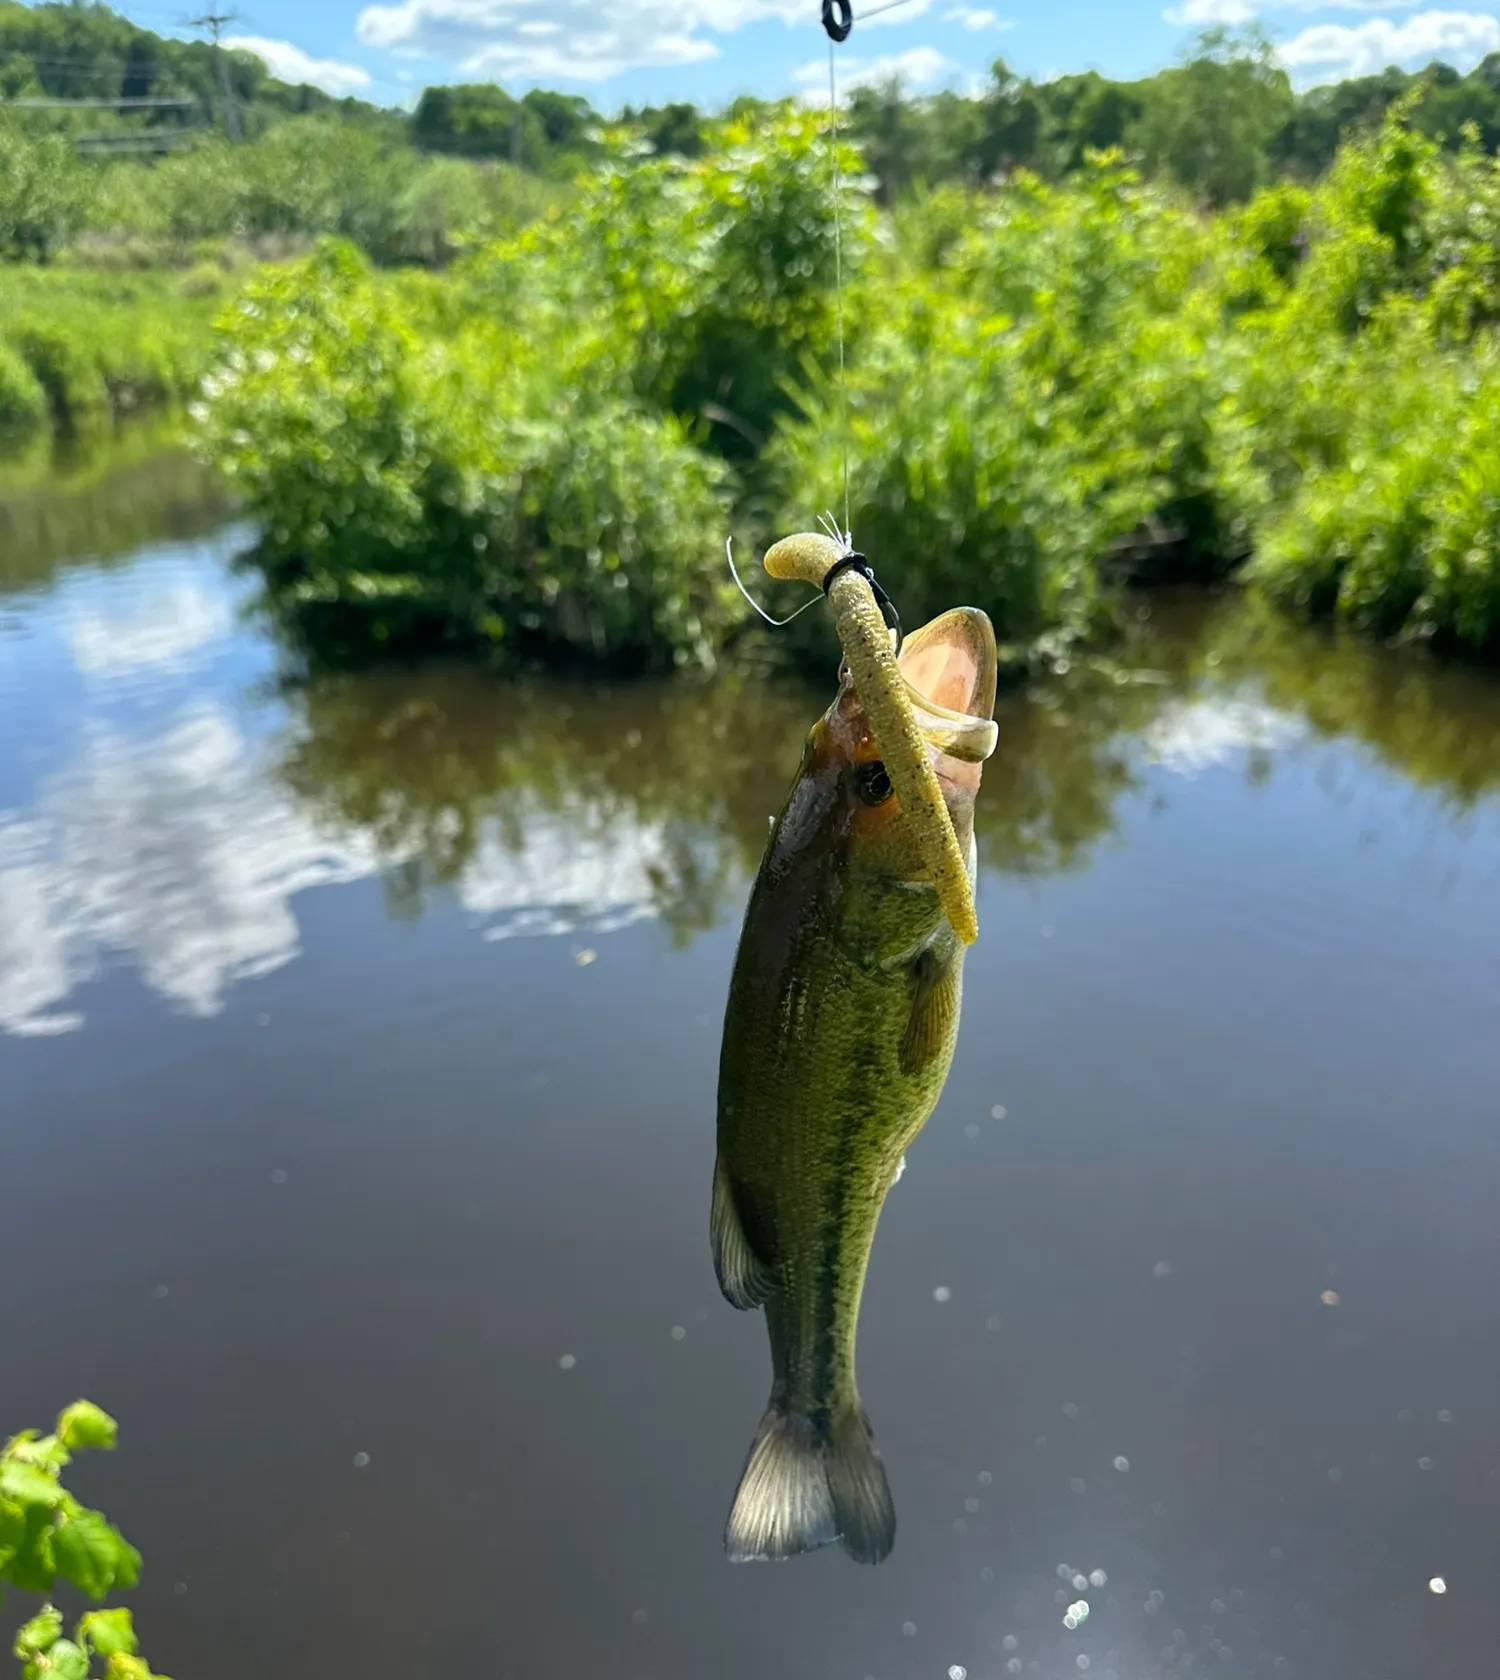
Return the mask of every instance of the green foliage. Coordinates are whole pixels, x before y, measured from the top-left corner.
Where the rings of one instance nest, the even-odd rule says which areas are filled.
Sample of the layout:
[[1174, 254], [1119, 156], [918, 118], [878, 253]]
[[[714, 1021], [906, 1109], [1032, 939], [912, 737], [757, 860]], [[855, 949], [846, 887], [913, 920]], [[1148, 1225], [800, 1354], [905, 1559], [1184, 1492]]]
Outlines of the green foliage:
[[308, 262], [253, 286], [225, 323], [231, 349], [208, 383], [203, 419], [208, 453], [268, 522], [262, 558], [285, 606], [350, 647], [440, 639], [604, 658], [634, 665], [707, 660], [727, 615], [723, 585], [706, 560], [726, 522], [723, 470], [693, 449], [673, 417], [648, 413], [626, 393], [573, 381], [538, 347], [480, 321], [451, 340], [421, 334], [398, 310], [398, 297], [349, 246], [328, 246]]
[[[86, 1508], [62, 1485], [61, 1476], [76, 1450], [114, 1448], [117, 1430], [114, 1420], [91, 1402], [79, 1401], [65, 1409], [50, 1436], [31, 1429], [11, 1438], [0, 1451], [0, 1584], [35, 1593], [50, 1593], [59, 1579], [69, 1583], [89, 1597], [102, 1600], [112, 1589], [134, 1587], [140, 1575], [140, 1555], [100, 1513]], [[139, 1657], [130, 1611], [121, 1608], [89, 1611], [79, 1619], [71, 1638], [65, 1637], [63, 1614], [48, 1602], [19, 1629], [14, 1647], [25, 1680], [153, 1680], [149, 1666]]]
[[[341, 648], [457, 639], [523, 655], [586, 656], [631, 665], [708, 662], [731, 621], [732, 602], [722, 558], [734, 482], [719, 455], [748, 460], [791, 407], [790, 380], [833, 363], [835, 228], [818, 125], [794, 110], [763, 131], [731, 124], [718, 151], [701, 159], [615, 157], [564, 210], [463, 262], [450, 286], [380, 276], [348, 247], [327, 247], [306, 264], [260, 282], [224, 320], [226, 355], [205, 389], [205, 447], [267, 523], [262, 561], [281, 605]], [[849, 189], [846, 259], [856, 270], [869, 234], [856, 189]]]
[[[1091, 153], [1059, 184], [1023, 172], [989, 193], [954, 186], [881, 219], [870, 208], [852, 151], [842, 162], [850, 512], [858, 542], [897, 573], [909, 617], [969, 599], [987, 607], [1018, 658], [1050, 656], [1105, 625], [1125, 576], [1222, 574], [1240, 564], [1274, 598], [1378, 631], [1495, 646], [1497, 353], [1489, 327], [1500, 312], [1500, 173], [1475, 144], [1447, 153], [1416, 127], [1412, 99], [1396, 102], [1378, 130], [1348, 143], [1317, 187], [1273, 184], [1227, 213], [1138, 173], [1117, 152]], [[761, 537], [841, 511], [845, 399], [836, 382], [835, 236], [826, 139], [817, 119], [790, 109], [719, 130], [700, 158], [642, 152], [622, 135], [572, 197], [517, 235], [469, 253], [447, 276], [380, 273], [346, 246], [264, 279], [224, 321], [224, 357], [206, 391], [204, 445], [267, 524], [262, 563], [276, 604], [310, 633], [348, 649], [440, 640], [627, 663], [706, 661], [733, 621], [718, 554], [731, 519]], [[814, 614], [782, 646], [819, 640]]]
[[1219, 206], [1246, 199], [1270, 174], [1270, 145], [1292, 114], [1293, 103], [1289, 80], [1276, 63], [1270, 43], [1262, 34], [1248, 30], [1238, 38], [1221, 28], [1206, 32], [1183, 64], [1160, 75], [1131, 132], [1148, 169], [1169, 175], [1209, 205]]
[[50, 135], [30, 136], [8, 122], [0, 121], [0, 260], [45, 262], [82, 225], [92, 197], [93, 183], [66, 138]]
[[[1214, 553], [1223, 544], [1206, 461], [1213, 370], [1185, 292], [1208, 247], [1204, 231], [1193, 219], [1106, 156], [1065, 191], [1023, 178], [980, 215], [978, 227], [950, 247], [940, 283], [920, 272], [884, 294], [888, 313], [851, 370], [853, 526], [862, 545], [897, 570], [914, 616], [923, 617], [961, 598], [981, 601], [1006, 636], [1021, 640], [1088, 629], [1101, 607], [1104, 559], [1149, 525], [1170, 530], [1194, 552]], [[827, 441], [841, 426], [836, 396], [782, 432], [774, 456], [796, 524], [805, 525], [834, 487]]]
[[0, 442], [7, 442], [16, 436], [33, 433], [46, 425], [48, 410], [47, 394], [28, 361], [16, 347], [0, 339]]
[[598, 120], [585, 99], [534, 88], [518, 100], [494, 83], [434, 86], [424, 89], [411, 119], [411, 143], [424, 150], [474, 158], [508, 159], [514, 165], [553, 175], [571, 173], [594, 149], [593, 131]]
[[200, 297], [186, 296], [173, 277], [153, 274], [114, 275], [89, 271], [0, 267], [0, 420], [14, 435], [38, 431], [50, 420], [71, 431], [148, 406], [183, 399], [194, 389], [207, 359], [212, 304]]

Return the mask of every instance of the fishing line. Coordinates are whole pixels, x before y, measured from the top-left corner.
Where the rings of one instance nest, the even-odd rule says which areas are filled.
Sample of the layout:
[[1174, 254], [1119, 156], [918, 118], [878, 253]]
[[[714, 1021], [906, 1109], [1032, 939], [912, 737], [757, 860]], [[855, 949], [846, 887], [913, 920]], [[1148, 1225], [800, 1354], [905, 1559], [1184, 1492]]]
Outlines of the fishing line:
[[833, 7], [825, 2], [824, 21], [829, 34], [830, 142], [832, 168], [835, 234], [835, 276], [843, 473], [844, 531], [850, 532], [849, 416], [845, 357], [841, 233], [842, 207], [835, 52], [836, 41], [844, 39], [852, 25], [852, 16], [844, 27], [842, 35], [836, 35], [832, 18]]
[[769, 614], [753, 597], [743, 583], [739, 575], [733, 559], [731, 535], [726, 541], [726, 555], [733, 580], [742, 595], [759, 616], [773, 627], [782, 627], [819, 603], [816, 596], [787, 617], [778, 619]]

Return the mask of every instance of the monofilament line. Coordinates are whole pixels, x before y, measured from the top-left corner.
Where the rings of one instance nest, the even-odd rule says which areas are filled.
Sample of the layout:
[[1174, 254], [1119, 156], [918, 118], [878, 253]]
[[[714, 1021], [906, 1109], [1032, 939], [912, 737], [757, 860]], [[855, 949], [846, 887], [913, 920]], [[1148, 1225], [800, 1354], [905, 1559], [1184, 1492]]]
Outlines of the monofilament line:
[[837, 94], [834, 41], [829, 39], [830, 134], [835, 220], [835, 280], [838, 351], [838, 370], [841, 412], [844, 518], [844, 531], [850, 531], [849, 411], [846, 379], [844, 321], [842, 293], [841, 218], [842, 207]]

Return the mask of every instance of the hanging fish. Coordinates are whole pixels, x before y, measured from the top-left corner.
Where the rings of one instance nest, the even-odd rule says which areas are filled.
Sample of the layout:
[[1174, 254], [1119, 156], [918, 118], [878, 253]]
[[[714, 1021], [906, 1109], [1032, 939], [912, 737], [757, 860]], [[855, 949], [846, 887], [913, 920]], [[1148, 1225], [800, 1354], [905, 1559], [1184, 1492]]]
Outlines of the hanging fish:
[[[975, 864], [973, 817], [983, 758], [993, 750], [996, 645], [989, 619], [975, 608], [948, 612], [907, 638], [896, 661], [911, 735], [885, 728], [885, 760], [855, 685], [861, 666], [849, 636], [838, 696], [809, 736], [799, 773], [776, 822], [749, 901], [730, 987], [721, 1057], [711, 1235], [719, 1286], [736, 1308], [765, 1307], [775, 1380], [729, 1516], [724, 1544], [732, 1559], [783, 1558], [838, 1541], [858, 1561], [877, 1563], [891, 1551], [895, 1527], [894, 1504], [855, 1381], [855, 1335], [863, 1282], [882, 1203], [946, 1080], [958, 1032], [964, 944], [940, 901], [930, 825], [941, 822], [960, 855], [970, 922]], [[934, 778], [943, 808], [910, 815], [896, 787]]]

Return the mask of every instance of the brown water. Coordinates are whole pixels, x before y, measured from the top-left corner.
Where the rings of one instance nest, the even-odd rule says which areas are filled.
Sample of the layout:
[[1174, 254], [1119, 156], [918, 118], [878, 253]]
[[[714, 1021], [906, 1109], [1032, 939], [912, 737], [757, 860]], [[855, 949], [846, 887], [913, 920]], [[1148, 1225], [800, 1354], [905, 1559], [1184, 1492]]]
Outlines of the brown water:
[[705, 1240], [720, 1013], [748, 877], [822, 694], [733, 677], [705, 686], [506, 685], [454, 670], [289, 681], [227, 566], [244, 530], [184, 527], [181, 467], [154, 536], [140, 476], [76, 489], [121, 498], [148, 531], [111, 545], [96, 511], [7, 570], [0, 636], [0, 1427], [43, 1422], [81, 1393], [120, 1417], [121, 1451], [75, 1466], [78, 1491], [115, 1517], [148, 1559], [135, 1605], [149, 1656], [178, 1679], [609, 1676], [609, 1680], [918, 1680], [1482, 1677], [1500, 1667], [1500, 1296], [1500, 946], [1500, 684], [1264, 623], [1238, 599], [1152, 602], [1118, 668], [1086, 666], [1004, 702], [981, 810], [981, 940], [969, 958], [960, 1049], [945, 1097], [885, 1209], [861, 1322], [860, 1376], [899, 1508], [895, 1555], [874, 1571], [829, 1552], [777, 1567], [729, 1567], [718, 1537], [770, 1376], [761, 1323], [718, 1298]]

